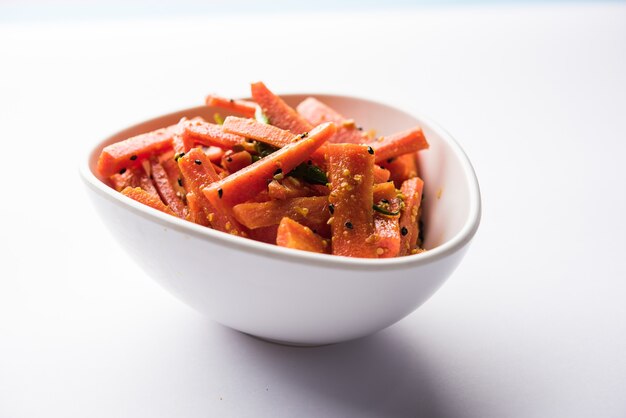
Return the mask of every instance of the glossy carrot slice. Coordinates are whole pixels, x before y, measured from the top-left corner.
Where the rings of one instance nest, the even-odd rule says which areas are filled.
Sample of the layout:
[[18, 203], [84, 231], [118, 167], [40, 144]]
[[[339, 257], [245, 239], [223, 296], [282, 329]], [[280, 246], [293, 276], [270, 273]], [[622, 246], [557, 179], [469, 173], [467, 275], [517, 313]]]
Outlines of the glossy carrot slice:
[[227, 151], [223, 156], [221, 162], [221, 166], [229, 173], [233, 173], [238, 171], [248, 166], [252, 163], [252, 159], [251, 154], [247, 151], [243, 151], [235, 152]]
[[162, 165], [154, 159], [150, 159], [150, 168], [155, 187], [161, 199], [178, 217], [183, 218], [185, 217], [185, 205], [170, 182], [168, 174]]
[[159, 196], [154, 196], [140, 188], [127, 187], [120, 192], [126, 196], [143, 204], [173, 216], [177, 215], [157, 197]]
[[198, 145], [207, 146], [215, 146], [226, 149], [229, 149], [243, 142], [246, 138], [224, 132], [222, 126], [198, 120], [184, 121], [181, 126], [185, 152]]
[[276, 244], [283, 247], [319, 253], [325, 253], [329, 252], [329, 248], [328, 241], [316, 234], [309, 228], [287, 217], [284, 217], [279, 224], [276, 239]]
[[373, 204], [373, 178], [374, 156], [366, 146], [353, 144], [329, 144], [327, 148], [330, 188], [329, 200], [332, 205], [332, 254], [352, 257], [373, 258], [377, 257], [374, 245]]
[[294, 134], [289, 131], [270, 125], [259, 122], [253, 119], [241, 118], [232, 116], [228, 116], [224, 121], [223, 128], [225, 132], [237, 135], [242, 137], [254, 139], [277, 148], [281, 148], [289, 144], [298, 138], [298, 134]]
[[218, 181], [219, 177], [205, 153], [199, 148], [194, 148], [187, 153], [182, 157], [177, 160], [183, 177], [183, 183], [186, 189], [193, 194], [199, 208], [203, 209], [205, 216], [196, 217], [197, 222], [205, 226], [210, 226], [215, 229], [232, 234], [237, 235], [245, 236], [245, 232], [232, 216], [227, 212], [215, 207], [205, 196], [202, 191], [206, 187], [214, 182]]
[[215, 205], [220, 204], [230, 207], [253, 198], [260, 192], [266, 189], [268, 183], [276, 176], [284, 175], [304, 161], [336, 131], [334, 124], [328, 123], [319, 126], [312, 130], [308, 136], [290, 144], [221, 180], [211, 184], [204, 189], [205, 196]]
[[142, 166], [126, 170], [122, 173], [115, 174], [109, 178], [115, 189], [120, 192], [127, 187], [136, 188], [134, 187], [139, 187], [150, 194], [156, 197], [159, 197], [158, 193], [152, 181]]
[[397, 192], [395, 186], [392, 182], [382, 183], [374, 184], [373, 189], [373, 200], [374, 204], [378, 203], [383, 200], [391, 201], [393, 199], [397, 197]]
[[329, 106], [315, 98], [309, 97], [300, 103], [297, 107], [297, 112], [301, 115], [314, 126], [326, 122], [334, 122], [337, 126], [337, 130], [336, 134], [329, 138], [329, 142], [334, 143], [361, 143], [365, 142], [362, 133], [356, 125], [354, 120], [348, 119]]
[[288, 105], [278, 96], [273, 93], [261, 82], [251, 84], [251, 93], [255, 102], [260, 105], [265, 115], [269, 120], [270, 124], [282, 129], [287, 130], [295, 134], [300, 134], [311, 131], [313, 127], [306, 119], [301, 116], [292, 108]]
[[393, 158], [392, 158], [380, 163], [383, 168], [387, 169], [390, 173], [390, 178], [394, 183], [397, 188], [400, 188], [403, 182], [418, 175], [418, 170], [416, 158], [416, 153], [409, 153]]
[[271, 226], [252, 229], [248, 231], [248, 235], [251, 239], [262, 242], [275, 245], [276, 244], [276, 240], [278, 228], [278, 225], [271, 225]]
[[176, 131], [176, 125], [151, 132], [135, 136], [119, 142], [106, 146], [102, 151], [99, 157], [97, 165], [97, 169], [100, 175], [104, 177], [109, 177], [116, 173], [123, 172], [128, 169], [140, 166], [142, 161], [165, 150], [172, 148], [172, 138]]
[[330, 228], [327, 223], [330, 216], [328, 200], [327, 196], [316, 196], [279, 200], [272, 200], [264, 202], [256, 202], [244, 203], [234, 206], [233, 211], [235, 218], [243, 225], [251, 229], [255, 229], [279, 224], [283, 217], [288, 217], [310, 228], [322, 236], [329, 236]]
[[238, 100], [230, 99], [215, 95], [208, 95], [205, 100], [206, 106], [212, 106], [219, 107], [233, 111], [241, 114], [246, 117], [254, 118], [257, 107], [256, 103], [244, 100]]
[[375, 150], [375, 162], [379, 163], [398, 156], [409, 153], [413, 153], [430, 147], [420, 127], [414, 128], [384, 137], [380, 137], [368, 144]]
[[268, 185], [268, 193], [271, 199], [283, 200], [288, 198], [305, 197], [311, 196], [317, 193], [297, 179], [292, 177], [287, 177], [279, 181], [277, 180], [272, 180]]
[[[247, 138], [253, 139], [277, 148], [282, 148], [291, 143], [301, 138], [301, 134], [296, 135], [287, 130], [282, 129], [271, 125], [261, 123], [255, 120], [228, 116], [225, 120], [223, 126], [224, 131], [230, 133], [238, 135]], [[323, 163], [325, 158], [323, 146], [312, 153], [311, 157], [318, 165], [321, 161]]]
[[404, 208], [399, 221], [401, 236], [401, 244], [400, 255], [407, 255], [411, 254], [416, 250], [419, 232], [418, 219], [419, 211], [423, 189], [424, 182], [418, 177], [414, 177], [403, 182], [401, 187], [401, 191], [404, 197]]
[[[379, 258], [389, 258], [398, 256], [401, 245], [401, 238], [399, 222], [401, 206], [401, 201], [397, 196], [395, 188], [392, 183], [383, 183], [385, 184], [375, 185], [374, 197], [374, 203], [379, 210], [384, 209], [387, 213], [374, 212], [375, 240], [376, 252]], [[380, 187], [377, 191], [375, 186], [383, 186], [388, 185], [392, 187]]]
[[375, 164], [374, 169], [374, 183], [383, 183], [389, 181], [391, 174], [389, 170], [381, 167], [379, 165]]

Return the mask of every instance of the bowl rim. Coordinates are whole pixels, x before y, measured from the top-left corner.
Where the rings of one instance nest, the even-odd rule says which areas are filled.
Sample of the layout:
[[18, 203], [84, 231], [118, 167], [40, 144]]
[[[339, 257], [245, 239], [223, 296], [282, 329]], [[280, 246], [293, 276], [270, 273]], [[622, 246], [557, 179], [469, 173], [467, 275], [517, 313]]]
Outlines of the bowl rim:
[[104, 143], [123, 132], [160, 119], [174, 116], [181, 113], [199, 111], [208, 106], [198, 106], [182, 109], [139, 122], [111, 134], [95, 143], [85, 144], [80, 153], [79, 173], [86, 186], [108, 200], [118, 205], [122, 205], [131, 211], [163, 226], [230, 248], [254, 253], [261, 256], [275, 258], [292, 263], [326, 267], [335, 269], [364, 270], [390, 270], [415, 268], [420, 265], [431, 264], [460, 250], [470, 242], [478, 229], [481, 217], [481, 196], [478, 181], [473, 167], [465, 152], [454, 138], [438, 124], [428, 117], [411, 114], [383, 102], [354, 96], [319, 93], [294, 93], [279, 95], [284, 99], [308, 96], [346, 100], [353, 100], [385, 107], [390, 111], [402, 113], [418, 120], [420, 125], [426, 125], [448, 144], [460, 162], [465, 177], [468, 182], [469, 196], [469, 211], [465, 222], [457, 234], [439, 246], [421, 253], [400, 257], [380, 259], [357, 258], [325, 254], [321, 254], [286, 248], [228, 234], [181, 219], [172, 216], [142, 204], [119, 193], [100, 180], [91, 170], [90, 161], [94, 154], [100, 151]]

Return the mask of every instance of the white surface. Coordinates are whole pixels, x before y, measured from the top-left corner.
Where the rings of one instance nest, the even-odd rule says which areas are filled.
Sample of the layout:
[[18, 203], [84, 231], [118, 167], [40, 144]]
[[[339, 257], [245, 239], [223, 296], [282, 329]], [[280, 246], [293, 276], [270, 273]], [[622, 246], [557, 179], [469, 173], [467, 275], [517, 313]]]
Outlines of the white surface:
[[[264, 17], [262, 26], [252, 18], [0, 27], [0, 120], [4, 149], [2, 160], [0, 310], [0, 417], [30, 417], [383, 416], [467, 417], [622, 417], [626, 415], [626, 285], [624, 172], [626, 103], [626, 5], [601, 4], [431, 10], [413, 12]], [[213, 324], [174, 300], [134, 266], [99, 223], [79, 183], [73, 150], [135, 121], [200, 102], [205, 93], [215, 91], [234, 96], [245, 94], [247, 82], [259, 78], [280, 91], [317, 90], [366, 96], [430, 115], [460, 140], [475, 165], [483, 191], [484, 215], [480, 230], [461, 267], [430, 301], [402, 322], [370, 338], [346, 344], [312, 349], [296, 349], [267, 344]]]

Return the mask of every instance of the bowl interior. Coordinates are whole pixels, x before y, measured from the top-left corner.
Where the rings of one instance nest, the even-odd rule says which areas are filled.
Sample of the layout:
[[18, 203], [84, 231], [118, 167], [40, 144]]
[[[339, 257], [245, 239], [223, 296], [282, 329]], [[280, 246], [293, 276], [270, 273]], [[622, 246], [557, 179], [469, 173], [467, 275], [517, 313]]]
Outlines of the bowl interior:
[[[351, 97], [315, 94], [315, 96], [366, 129], [373, 129], [380, 135], [385, 135], [420, 125], [430, 144], [430, 149], [418, 153], [419, 175], [425, 182], [423, 203], [424, 247], [429, 250], [444, 246], [461, 245], [471, 239], [478, 225], [480, 214], [480, 199], [477, 182], [472, 167], [461, 149], [451, 137], [434, 123], [424, 118], [416, 117], [384, 104]], [[107, 180], [98, 176], [96, 169], [97, 159], [103, 147], [126, 138], [177, 123], [183, 117], [201, 116], [210, 121], [216, 111], [223, 116], [234, 114], [222, 109], [204, 106], [199, 106], [163, 116], [135, 125], [116, 134], [103, 141], [91, 151], [89, 158], [89, 171], [106, 185]], [[311, 94], [281, 95], [288, 104], [295, 106]]]

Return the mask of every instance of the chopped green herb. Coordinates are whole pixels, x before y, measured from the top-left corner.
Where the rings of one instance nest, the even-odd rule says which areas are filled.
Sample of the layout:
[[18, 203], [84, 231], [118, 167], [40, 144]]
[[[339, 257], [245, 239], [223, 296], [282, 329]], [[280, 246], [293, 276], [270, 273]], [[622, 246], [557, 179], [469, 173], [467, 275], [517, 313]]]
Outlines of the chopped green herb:
[[298, 178], [303, 180], [309, 183], [314, 184], [326, 185], [328, 181], [326, 173], [317, 166], [312, 164], [302, 163], [289, 173], [290, 176]]

